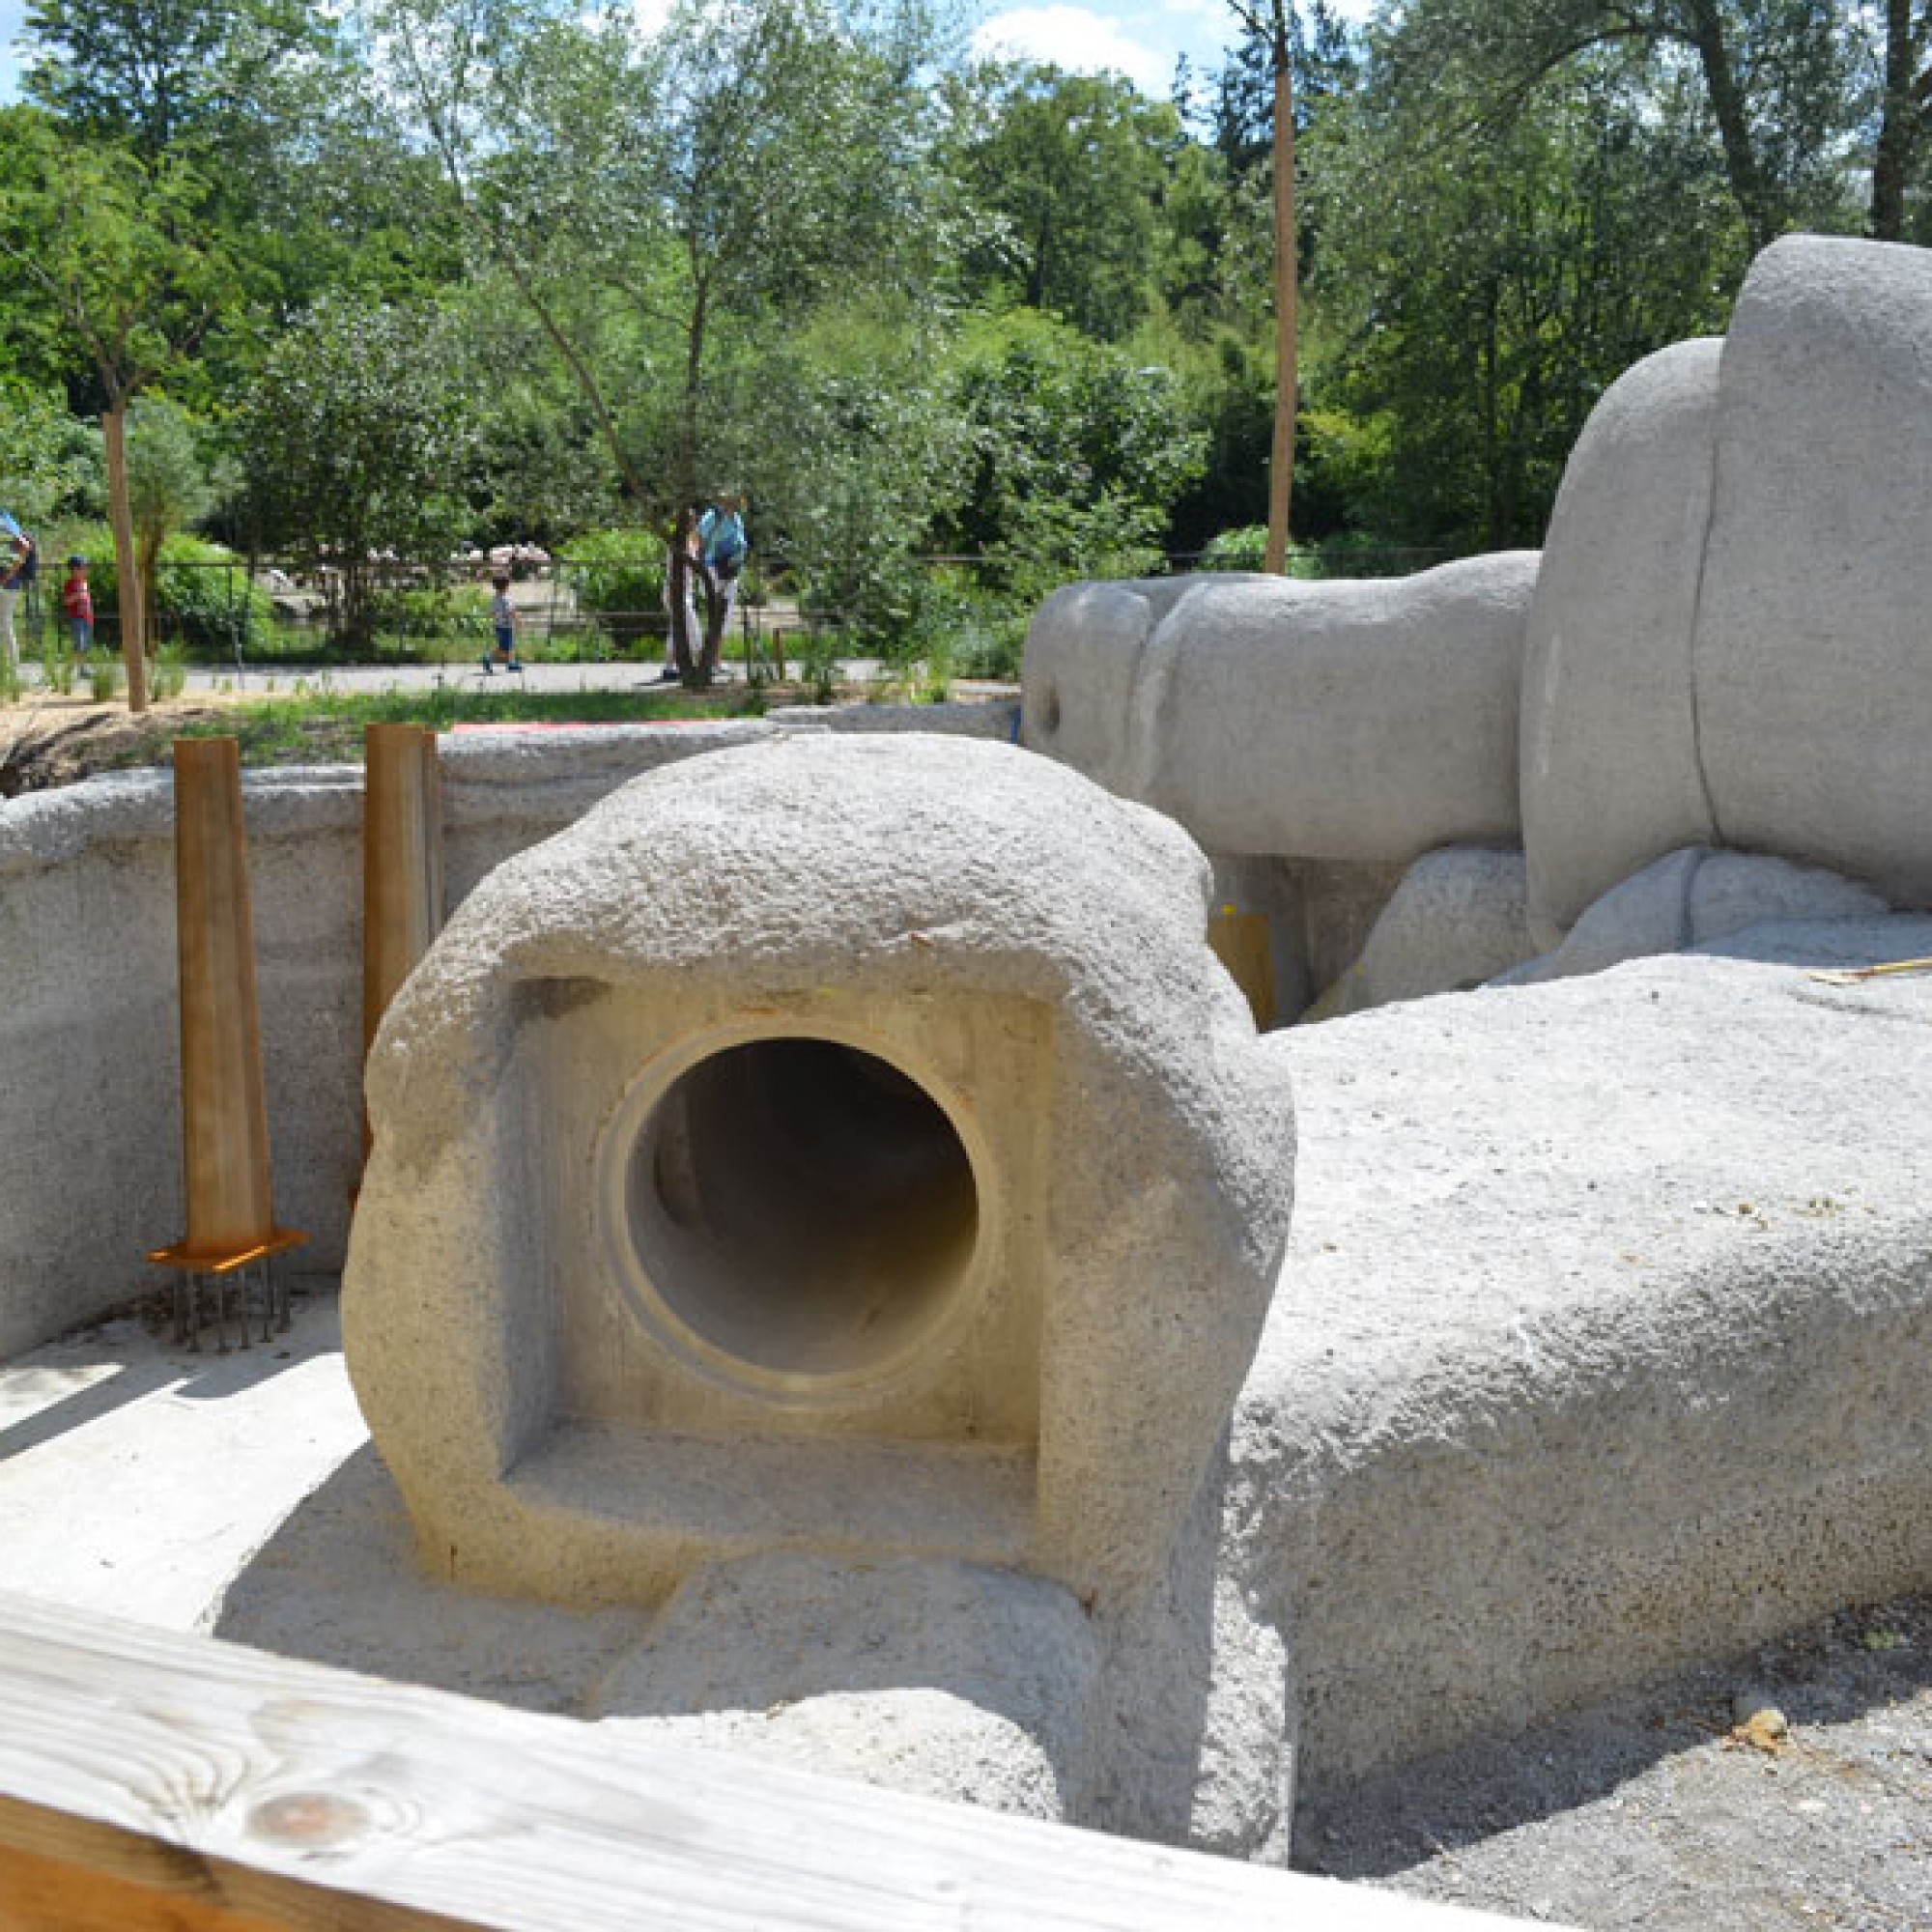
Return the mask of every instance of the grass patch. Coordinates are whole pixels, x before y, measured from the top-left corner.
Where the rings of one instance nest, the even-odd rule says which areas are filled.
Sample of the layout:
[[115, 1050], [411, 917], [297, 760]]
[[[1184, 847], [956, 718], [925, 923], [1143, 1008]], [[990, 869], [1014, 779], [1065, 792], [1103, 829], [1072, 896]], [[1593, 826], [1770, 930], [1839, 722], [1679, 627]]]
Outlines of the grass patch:
[[755, 696], [739, 689], [708, 696], [674, 691], [664, 693], [588, 692], [545, 694], [512, 689], [476, 691], [447, 687], [436, 690], [361, 695], [298, 691], [288, 696], [240, 700], [224, 705], [219, 713], [181, 722], [170, 736], [233, 735], [240, 740], [242, 761], [248, 765], [362, 761], [364, 727], [370, 724], [413, 723], [443, 731], [461, 724], [564, 723], [613, 724], [753, 715], [762, 708]]

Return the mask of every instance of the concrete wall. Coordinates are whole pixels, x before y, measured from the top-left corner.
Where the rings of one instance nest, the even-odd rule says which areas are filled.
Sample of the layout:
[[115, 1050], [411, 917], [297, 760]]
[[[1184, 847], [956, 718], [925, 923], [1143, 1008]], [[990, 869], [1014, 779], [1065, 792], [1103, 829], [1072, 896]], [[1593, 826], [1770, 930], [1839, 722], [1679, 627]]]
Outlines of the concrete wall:
[[[172, 787], [165, 771], [114, 775], [0, 805], [0, 1356], [8, 1355], [164, 1284], [144, 1254], [183, 1234]], [[331, 1274], [341, 1266], [359, 1152], [361, 772], [355, 768], [253, 771], [244, 783], [277, 1220], [312, 1236], [288, 1265]], [[442, 740], [447, 893], [451, 908], [499, 861], [562, 829], [628, 777], [714, 749], [795, 730], [922, 730], [1009, 738], [1016, 723], [1012, 706], [854, 707], [763, 721], [558, 731], [458, 733]]]

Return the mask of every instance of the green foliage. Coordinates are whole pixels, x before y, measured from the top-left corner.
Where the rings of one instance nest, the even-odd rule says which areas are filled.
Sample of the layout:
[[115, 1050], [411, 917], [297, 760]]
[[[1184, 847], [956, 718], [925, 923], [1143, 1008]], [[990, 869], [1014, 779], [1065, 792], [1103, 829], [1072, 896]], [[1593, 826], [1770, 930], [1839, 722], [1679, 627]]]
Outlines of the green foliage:
[[1070, 74], [1047, 65], [984, 66], [953, 84], [948, 102], [959, 144], [958, 168], [980, 224], [964, 258], [969, 287], [997, 306], [1018, 305], [1055, 313], [1085, 333], [1111, 340], [1127, 334], [1147, 310], [1163, 188], [1183, 142], [1179, 118], [1171, 105], [1151, 103], [1120, 75]]
[[11, 510], [25, 526], [40, 536], [58, 518], [99, 514], [103, 505], [99, 434], [71, 415], [53, 396], [17, 378], [0, 379], [0, 504]]
[[662, 638], [665, 629], [664, 599], [667, 562], [665, 541], [651, 532], [634, 528], [611, 528], [577, 536], [556, 559], [580, 609], [596, 619], [599, 630], [620, 647], [629, 648], [644, 638]]
[[462, 538], [470, 516], [463, 495], [477, 438], [476, 402], [464, 385], [462, 361], [446, 319], [440, 311], [412, 311], [333, 296], [307, 313], [273, 344], [242, 403], [238, 427], [249, 525], [263, 546], [328, 571], [330, 634], [345, 646], [366, 646], [375, 630], [374, 583], [384, 560], [446, 555]]
[[1204, 438], [1185, 414], [1179, 384], [1166, 368], [1137, 365], [1122, 351], [1093, 341], [1049, 317], [1021, 311], [969, 327], [951, 375], [955, 407], [970, 429], [973, 479], [958, 513], [943, 522], [937, 534], [949, 550], [983, 552], [995, 564], [996, 586], [1030, 600], [1071, 577], [1135, 575], [1157, 567], [1169, 505], [1201, 469]]
[[44, 688], [63, 697], [72, 694], [75, 671], [75, 664], [68, 636], [59, 627], [49, 627], [43, 638], [41, 651]]
[[[224, 661], [267, 648], [274, 638], [274, 609], [268, 593], [248, 581], [245, 562], [222, 546], [181, 533], [163, 542], [154, 582], [156, 635], [150, 642], [178, 646], [195, 662]], [[89, 578], [98, 613], [110, 618], [120, 608], [118, 570], [106, 530], [97, 526], [74, 530], [72, 539], [89, 558]]]
[[1475, 151], [1427, 139], [1409, 114], [1363, 105], [1332, 133], [1321, 186], [1327, 242], [1319, 285], [1336, 338], [1308, 384], [1348, 478], [1352, 522], [1399, 542], [1469, 550], [1537, 541], [1568, 453], [1597, 397], [1625, 367], [1662, 343], [1722, 327], [1725, 290], [1743, 268], [1742, 242], [1710, 154], [1682, 117], [1662, 117], [1627, 65], [1605, 56], [1569, 94], [1529, 99], [1508, 128]]
[[149, 685], [154, 697], [164, 699], [179, 696], [185, 687], [186, 662], [185, 653], [179, 644], [168, 644], [159, 649], [149, 668]]
[[1220, 532], [1207, 545], [1201, 555], [1200, 567], [1206, 570], [1237, 572], [1250, 572], [1263, 570], [1267, 535], [1266, 525], [1251, 525]]

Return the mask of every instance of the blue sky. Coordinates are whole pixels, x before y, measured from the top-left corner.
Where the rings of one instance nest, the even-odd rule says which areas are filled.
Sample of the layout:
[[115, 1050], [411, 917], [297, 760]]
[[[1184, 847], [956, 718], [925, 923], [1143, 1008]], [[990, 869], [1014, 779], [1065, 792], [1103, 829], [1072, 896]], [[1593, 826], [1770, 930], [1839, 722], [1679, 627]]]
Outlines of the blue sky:
[[[1009, 7], [987, 0], [987, 12], [973, 39], [980, 49], [1046, 60], [1074, 71], [1119, 70], [1150, 95], [1165, 98], [1179, 58], [1184, 52], [1197, 71], [1211, 69], [1234, 35], [1234, 16], [1226, 0], [1026, 0]], [[25, 0], [0, 0], [0, 99], [13, 98], [18, 91], [20, 61], [12, 43], [22, 20]], [[1367, 16], [1372, 0], [1342, 0], [1340, 12], [1356, 19]], [[650, 0], [639, 0], [641, 14], [657, 11]]]
[[19, 57], [13, 44], [23, 19], [25, 0], [0, 0], [0, 100], [17, 96], [20, 66]]
[[[1237, 37], [1235, 16], [1226, 0], [1023, 0], [1006, 7], [992, 0], [986, 17], [974, 35], [975, 47], [1048, 61], [1072, 71], [1119, 70], [1151, 97], [1167, 97], [1178, 58], [1184, 53], [1197, 73], [1217, 67], [1224, 48]], [[1373, 0], [1340, 0], [1337, 12], [1350, 19], [1366, 19]]]

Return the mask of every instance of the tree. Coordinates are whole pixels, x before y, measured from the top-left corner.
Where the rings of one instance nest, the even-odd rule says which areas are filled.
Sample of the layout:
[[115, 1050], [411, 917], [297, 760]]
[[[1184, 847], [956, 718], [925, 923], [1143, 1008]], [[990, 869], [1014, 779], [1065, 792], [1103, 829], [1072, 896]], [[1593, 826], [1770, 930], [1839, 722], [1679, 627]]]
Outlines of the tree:
[[204, 519], [217, 502], [221, 484], [206, 459], [193, 420], [177, 405], [157, 393], [137, 397], [128, 411], [126, 457], [130, 518], [134, 535], [140, 593], [146, 601], [143, 618], [144, 632], [153, 634], [159, 560], [167, 538]]
[[1229, 0], [1247, 33], [1266, 44], [1272, 84], [1273, 279], [1275, 323], [1276, 390], [1270, 453], [1268, 516], [1264, 569], [1277, 574], [1286, 572], [1290, 529], [1298, 380], [1297, 352], [1298, 250], [1295, 218], [1295, 136], [1293, 70], [1296, 22], [1293, 0], [1267, 0], [1264, 9], [1246, 0]]
[[952, 85], [948, 106], [959, 147], [955, 165], [977, 226], [965, 258], [970, 291], [1059, 314], [1088, 334], [1110, 340], [1126, 335], [1147, 311], [1162, 195], [1184, 138], [1174, 107], [1148, 101], [1122, 77], [1067, 74], [1048, 65], [986, 65]]
[[58, 514], [99, 515], [100, 507], [101, 454], [99, 436], [66, 411], [53, 396], [16, 378], [0, 379], [0, 501], [30, 529], [38, 529]]
[[232, 148], [242, 125], [268, 114], [279, 81], [299, 54], [317, 54], [327, 44], [327, 16], [299, 0], [29, 0], [23, 27], [33, 51], [27, 71], [27, 92], [77, 133], [128, 143], [150, 161], [197, 142]]
[[[43, 293], [86, 356], [98, 386], [118, 582], [141, 586], [131, 516], [126, 445], [126, 412], [139, 393], [187, 362], [216, 321], [229, 280], [225, 257], [205, 224], [208, 185], [192, 167], [165, 156], [150, 161], [120, 146], [76, 142], [43, 119], [33, 122], [16, 157], [20, 164], [0, 195], [0, 253]], [[147, 708], [143, 593], [124, 598], [120, 629], [130, 710]]]
[[1928, 132], [1932, 132], [1932, 7], [1921, 0], [1884, 0], [1882, 32], [1879, 44], [1880, 75], [1868, 221], [1869, 231], [1876, 240], [1905, 241], [1908, 192], [1926, 149]]
[[1325, 242], [1321, 299], [1337, 340], [1321, 374], [1315, 413], [1336, 461], [1352, 469], [1358, 515], [1382, 536], [1410, 544], [1497, 548], [1537, 539], [1569, 452], [1598, 396], [1633, 361], [1665, 343], [1721, 328], [1747, 250], [1688, 77], [1678, 98], [1656, 92], [1640, 65], [1613, 48], [1576, 65], [1565, 88], [1542, 91], [1478, 153], [1428, 140], [1386, 92], [1372, 90], [1333, 126], [1321, 183]]
[[1803, 218], [1816, 219], [1840, 199], [1838, 144], [1849, 126], [1849, 52], [1833, 0], [1415, 0], [1391, 31], [1389, 80], [1418, 110], [1427, 102], [1437, 127], [1459, 120], [1464, 148], [1473, 128], [1498, 131], [1541, 89], [1595, 51], [1622, 48], [1650, 59], [1666, 86], [1672, 70], [1686, 67], [1695, 76], [1719, 147], [1726, 178], [1753, 252]]
[[1185, 413], [1177, 380], [1163, 367], [1137, 364], [1122, 349], [1094, 342], [1056, 318], [1018, 309], [1006, 316], [978, 320], [965, 330], [948, 375], [952, 406], [970, 435], [968, 483], [957, 511], [941, 521], [935, 533], [948, 548], [982, 552], [991, 559], [1001, 586], [1019, 598], [1035, 597], [1076, 574], [1121, 574], [1156, 568], [1170, 506], [1201, 469], [1205, 440]]
[[342, 295], [316, 305], [274, 343], [240, 412], [238, 441], [245, 472], [245, 501], [252, 533], [259, 541], [332, 573], [336, 634], [353, 644], [365, 645], [373, 633], [372, 570], [384, 551], [411, 560], [446, 554], [466, 533], [469, 512], [465, 497], [479, 436], [478, 401], [463, 382], [463, 360], [446, 318], [437, 311], [368, 304]]
[[583, 397], [636, 512], [664, 530], [670, 508], [698, 495], [729, 404], [715, 381], [721, 358], [748, 364], [750, 345], [775, 339], [825, 298], [849, 299], [854, 288], [920, 284], [932, 224], [915, 151], [922, 123], [915, 43], [872, 34], [813, 0], [730, 0], [681, 7], [656, 39], [639, 40], [630, 14], [590, 21], [549, 0], [386, 0], [379, 19], [402, 95], [441, 163], [467, 226], [517, 289]]

